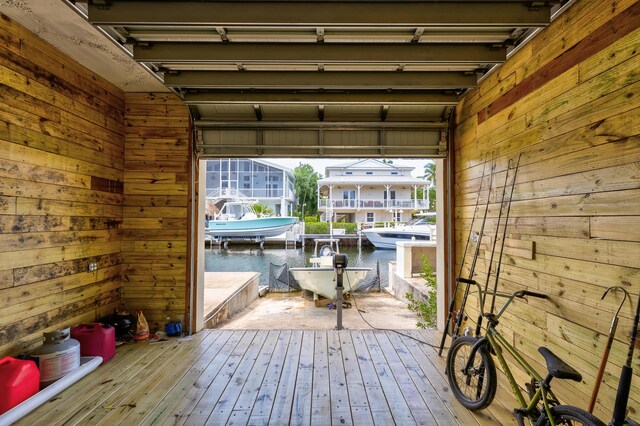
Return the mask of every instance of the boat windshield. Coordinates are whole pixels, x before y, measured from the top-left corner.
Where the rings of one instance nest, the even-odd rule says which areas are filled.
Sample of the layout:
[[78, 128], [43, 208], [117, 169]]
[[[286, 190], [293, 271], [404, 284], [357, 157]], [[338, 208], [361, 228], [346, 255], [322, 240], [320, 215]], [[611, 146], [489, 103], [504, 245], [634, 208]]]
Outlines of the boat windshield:
[[253, 211], [250, 203], [244, 202], [226, 202], [220, 210], [219, 214], [215, 216], [215, 220], [237, 220], [243, 218], [253, 218], [257, 217]]
[[425, 225], [426, 225], [430, 224], [426, 218], [415, 218], [405, 224], [408, 226]]

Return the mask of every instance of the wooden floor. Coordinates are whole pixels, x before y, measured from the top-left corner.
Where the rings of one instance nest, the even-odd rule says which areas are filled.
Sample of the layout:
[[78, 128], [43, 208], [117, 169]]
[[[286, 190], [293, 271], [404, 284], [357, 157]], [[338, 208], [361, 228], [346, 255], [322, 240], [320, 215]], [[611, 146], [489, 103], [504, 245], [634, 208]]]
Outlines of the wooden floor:
[[[480, 425], [516, 424], [508, 410], [497, 401], [486, 411], [473, 415], [454, 400], [443, 373], [443, 362], [432, 348], [406, 336], [391, 331], [354, 331], [286, 330], [268, 331], [206, 330], [193, 336], [191, 340], [126, 345], [119, 348], [116, 357], [23, 419], [19, 424], [28, 425], [78, 424], [135, 425], [269, 424], [334, 425], [350, 424], [361, 425]], [[437, 340], [428, 332], [410, 331], [411, 335], [421, 340]]]

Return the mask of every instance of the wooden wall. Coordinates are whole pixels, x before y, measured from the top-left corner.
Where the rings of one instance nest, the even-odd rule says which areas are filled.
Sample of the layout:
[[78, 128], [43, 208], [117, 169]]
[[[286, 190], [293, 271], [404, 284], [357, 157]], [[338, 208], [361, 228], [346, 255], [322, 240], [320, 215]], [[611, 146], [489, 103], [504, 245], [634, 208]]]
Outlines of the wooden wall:
[[190, 197], [191, 167], [189, 138], [190, 132], [189, 114], [186, 106], [173, 94], [135, 93], [126, 95], [126, 106], [124, 195], [123, 252], [124, 261], [123, 288], [123, 303], [131, 309], [142, 309], [150, 325], [163, 327], [167, 318], [184, 321], [188, 286], [187, 279], [189, 260], [187, 237]]
[[[92, 320], [119, 307], [121, 279], [121, 232], [118, 225], [122, 218], [124, 129], [124, 96], [121, 91], [96, 75], [88, 71], [5, 16], [0, 15], [0, 357], [31, 349], [41, 342], [42, 332]], [[89, 261], [97, 261], [98, 271], [88, 272]]]
[[[456, 239], [458, 268], [467, 238], [484, 166], [487, 171], [483, 187], [488, 188], [491, 155], [497, 155], [495, 182], [476, 278], [484, 284], [499, 207], [508, 160], [522, 156], [513, 196], [507, 243], [499, 288], [508, 291], [525, 288], [550, 294], [551, 300], [517, 301], [504, 316], [499, 328], [539, 371], [545, 372], [543, 359], [537, 352], [538, 346], [545, 345], [580, 371], [584, 378], [582, 383], [557, 380], [552, 386], [563, 401], [586, 409], [614, 311], [621, 299], [617, 294], [599, 300], [607, 286], [621, 285], [632, 294], [632, 304], [625, 305], [600, 394], [596, 412], [606, 423], [610, 418], [620, 370], [624, 362], [633, 314], [640, 290], [640, 60], [640, 3], [634, 0], [578, 1], [462, 100], [457, 110], [455, 138], [456, 186]], [[640, 350], [636, 350], [631, 407], [633, 418], [640, 418]], [[500, 397], [506, 413], [516, 405], [504, 389]], [[473, 298], [469, 323], [473, 326], [477, 301]], [[488, 193], [483, 189], [479, 204], [484, 204]], [[480, 228], [482, 210], [473, 230]]]

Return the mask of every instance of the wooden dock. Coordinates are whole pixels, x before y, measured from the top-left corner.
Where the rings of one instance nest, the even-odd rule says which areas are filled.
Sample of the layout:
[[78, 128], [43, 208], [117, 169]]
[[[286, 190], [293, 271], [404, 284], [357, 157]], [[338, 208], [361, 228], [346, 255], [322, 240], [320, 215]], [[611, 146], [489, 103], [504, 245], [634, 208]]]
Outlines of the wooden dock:
[[[494, 425], [515, 424], [509, 410], [499, 403], [508, 399], [497, 397], [490, 409], [479, 413], [472, 413], [461, 406], [452, 395], [443, 372], [443, 360], [437, 357], [434, 349], [404, 335], [389, 331], [265, 330], [204, 330], [186, 341], [129, 344], [119, 348], [115, 358], [20, 421], [20, 425], [99, 424], [116, 425], [200, 425], [204, 424], [263, 425], [269, 424], [324, 425], [338, 424], [373, 425]], [[404, 331], [417, 339], [436, 341], [437, 337], [426, 331]]]

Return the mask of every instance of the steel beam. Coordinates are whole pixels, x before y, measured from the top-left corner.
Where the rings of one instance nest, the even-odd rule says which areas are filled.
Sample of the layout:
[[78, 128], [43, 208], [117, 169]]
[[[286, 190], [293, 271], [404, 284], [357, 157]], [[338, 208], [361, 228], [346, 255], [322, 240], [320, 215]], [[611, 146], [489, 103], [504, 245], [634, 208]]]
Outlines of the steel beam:
[[235, 63], [340, 63], [442, 63], [462, 64], [499, 63], [506, 61], [506, 47], [494, 47], [490, 45], [468, 43], [464, 44], [402, 44], [380, 43], [373, 44], [353, 43], [198, 43], [179, 42], [170, 43], [165, 42], [134, 46], [134, 59], [143, 62], [155, 62], [164, 64], [177, 63], [216, 63], [220, 62]]
[[248, 92], [238, 91], [236, 92], [214, 92], [188, 93], [184, 95], [184, 102], [189, 105], [210, 104], [296, 104], [323, 105], [356, 104], [393, 105], [442, 105], [455, 106], [458, 102], [457, 94], [423, 93], [365, 92], [342, 93], [308, 92], [299, 93], [291, 92]]
[[347, 122], [317, 121], [308, 122], [304, 121], [252, 121], [248, 122], [234, 121], [198, 120], [193, 122], [198, 128], [237, 129], [292, 129], [296, 130], [313, 129], [350, 130], [375, 129], [385, 129], [390, 130], [394, 129], [411, 130], [445, 129], [450, 125], [446, 122], [395, 122], [391, 121], [379, 122], [365, 122], [351, 121]]
[[166, 86], [177, 88], [207, 88], [228, 89], [232, 88], [273, 89], [323, 89], [327, 90], [340, 89], [374, 89], [378, 90], [397, 89], [425, 90], [434, 89], [463, 89], [475, 87], [477, 83], [477, 75], [457, 72], [328, 72], [261, 71], [183, 71], [175, 74], [169, 73], [165, 74], [164, 82]]
[[103, 5], [90, 3], [88, 9], [89, 20], [92, 24], [121, 26], [134, 25], [184, 25], [241, 26], [280, 26], [329, 27], [343, 26], [356, 27], [362, 26], [423, 27], [446, 26], [500, 27], [536, 27], [549, 25], [551, 7], [547, 4], [532, 8], [528, 7], [531, 1], [506, 2], [502, 1], [423, 1], [419, 2], [405, 1], [382, 2], [370, 1], [233, 1], [145, 1], [111, 0]]

